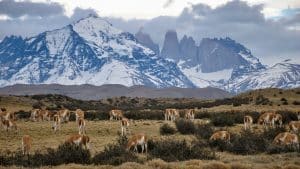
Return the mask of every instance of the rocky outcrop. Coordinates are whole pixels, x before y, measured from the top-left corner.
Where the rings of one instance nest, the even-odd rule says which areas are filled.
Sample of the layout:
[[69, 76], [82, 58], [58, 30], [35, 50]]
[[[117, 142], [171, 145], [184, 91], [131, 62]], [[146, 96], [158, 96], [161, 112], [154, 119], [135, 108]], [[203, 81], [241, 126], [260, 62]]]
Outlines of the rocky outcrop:
[[161, 55], [162, 57], [171, 59], [177, 62], [178, 61], [179, 61], [181, 56], [180, 53], [180, 49], [178, 40], [176, 31], [170, 30], [166, 33], [163, 47], [161, 53]]
[[160, 52], [159, 48], [159, 45], [155, 43], [154, 43], [149, 34], [143, 32], [141, 28], [135, 35], [136, 38], [139, 43], [149, 48], [154, 51], [158, 56]]

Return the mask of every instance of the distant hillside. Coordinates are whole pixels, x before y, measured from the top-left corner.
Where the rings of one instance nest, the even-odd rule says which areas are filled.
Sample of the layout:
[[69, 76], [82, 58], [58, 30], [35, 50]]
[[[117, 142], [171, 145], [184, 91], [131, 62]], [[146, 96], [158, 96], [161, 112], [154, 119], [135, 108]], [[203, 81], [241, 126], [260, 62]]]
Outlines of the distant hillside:
[[[244, 98], [248, 98], [253, 101], [254, 104], [258, 103], [259, 104], [270, 104], [275, 106], [282, 105], [295, 105], [300, 106], [300, 88], [289, 89], [283, 90], [285, 89], [271, 88], [267, 88], [265, 89], [261, 89], [253, 90], [248, 92], [242, 93], [234, 97], [236, 98], [240, 98], [240, 99]], [[265, 98], [269, 99], [267, 100], [263, 99]]]
[[86, 85], [60, 85], [56, 84], [44, 85], [23, 85], [20, 84], [16, 85], [0, 88], [0, 95], [26, 95], [49, 94], [56, 94], [65, 95], [73, 98], [85, 100], [94, 100], [106, 98], [125, 96], [128, 97], [134, 97], [157, 98], [186, 98], [209, 99], [218, 99], [222, 98], [231, 97], [231, 94], [223, 90], [215, 88], [207, 87], [209, 88], [177, 88], [173, 87], [160, 89], [142, 86], [138, 86], [128, 87], [120, 85], [104, 85], [100, 86]]

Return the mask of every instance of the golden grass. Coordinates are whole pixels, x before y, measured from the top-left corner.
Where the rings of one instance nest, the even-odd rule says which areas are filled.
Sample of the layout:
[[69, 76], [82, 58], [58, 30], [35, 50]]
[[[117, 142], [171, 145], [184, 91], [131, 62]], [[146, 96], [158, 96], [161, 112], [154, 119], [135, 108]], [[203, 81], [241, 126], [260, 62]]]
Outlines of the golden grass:
[[[61, 130], [56, 133], [51, 129], [52, 123], [47, 121], [41, 122], [35, 122], [19, 120], [17, 123], [19, 129], [18, 133], [11, 131], [7, 133], [1, 129], [2, 134], [0, 136], [0, 151], [7, 151], [5, 150], [16, 151], [21, 145], [21, 140], [22, 136], [26, 134], [30, 135], [33, 139], [33, 144], [32, 151], [40, 150], [43, 151], [47, 148], [56, 148], [60, 144], [64, 142], [69, 135], [73, 134], [78, 133], [77, 124], [73, 122], [66, 123], [61, 125]], [[120, 130], [120, 121], [88, 121], [86, 128], [87, 134], [91, 139], [91, 143], [94, 151], [100, 151], [104, 149], [105, 145], [110, 143], [114, 143], [118, 137], [118, 133]], [[142, 132], [147, 134], [150, 138], [154, 138], [154, 139], [159, 137], [159, 128], [162, 122], [158, 121], [135, 121], [134, 124], [131, 124], [130, 129], [132, 133], [138, 133]]]
[[34, 102], [32, 99], [24, 97], [10, 96], [1, 96], [0, 99], [0, 108], [5, 108], [8, 110], [6, 111], [13, 112], [19, 111], [21, 110], [28, 111], [32, 110], [32, 106]]
[[[225, 152], [218, 152], [219, 161], [210, 161], [192, 160], [181, 162], [177, 162], [167, 163], [160, 159], [156, 159], [145, 162], [145, 164], [129, 163], [125, 163], [122, 165], [117, 167], [111, 166], [94, 166], [92, 165], [86, 166], [71, 164], [58, 166], [53, 168], [66, 168], [72, 169], [83, 168], [106, 168], [110, 169], [115, 168], [125, 169], [130, 168], [145, 168], [143, 169], [158, 168], [165, 169], [176, 168], [180, 169], [182, 168], [195, 169], [210, 168], [215, 169], [228, 168], [235, 169], [268, 168], [281, 168], [285, 166], [292, 169], [296, 168], [300, 166], [300, 155], [296, 153], [279, 154], [271, 155], [266, 154], [250, 155], [237, 155]], [[62, 125], [62, 130], [55, 134], [51, 129], [51, 122], [46, 121], [42, 122], [34, 122], [21, 120], [16, 122], [21, 130], [17, 133], [10, 132], [8, 133], [1, 131], [0, 140], [0, 151], [15, 151], [20, 149], [22, 135], [27, 134], [31, 135], [33, 139], [33, 149], [31, 152], [38, 150], [45, 151], [47, 147], [56, 148], [59, 144], [63, 143], [67, 136], [73, 133], [77, 133], [77, 128], [75, 122], [70, 122]], [[107, 144], [115, 142], [117, 138], [117, 134], [120, 130], [120, 123], [117, 121], [87, 121], [87, 133], [91, 138], [93, 147], [92, 154], [101, 151]], [[162, 139], [166, 138], [191, 140], [195, 139], [194, 136], [188, 135], [180, 135], [179, 133], [169, 136], [160, 136], [159, 131], [159, 127], [164, 123], [161, 121], [139, 120], [131, 124], [130, 128], [133, 133], [143, 132], [148, 134], [150, 138], [157, 139]], [[240, 125], [227, 128], [232, 132], [240, 132], [244, 126]], [[42, 167], [45, 168], [52, 168], [52, 167]], [[174, 123], [170, 123], [170, 125], [174, 125]], [[198, 119], [197, 122], [201, 123]]]

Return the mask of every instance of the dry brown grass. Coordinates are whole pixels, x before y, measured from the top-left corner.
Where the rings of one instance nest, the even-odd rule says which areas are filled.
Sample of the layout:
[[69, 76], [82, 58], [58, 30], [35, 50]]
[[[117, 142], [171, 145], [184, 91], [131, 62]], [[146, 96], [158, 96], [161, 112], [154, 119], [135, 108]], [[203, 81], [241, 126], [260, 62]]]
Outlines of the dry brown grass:
[[21, 110], [28, 111], [32, 110], [32, 106], [34, 103], [35, 102], [31, 99], [25, 97], [7, 96], [0, 96], [0, 108], [5, 108], [8, 110], [6, 111], [13, 112], [19, 111]]
[[[17, 124], [19, 128], [19, 132], [15, 133], [11, 131], [7, 133], [1, 129], [0, 142], [0, 151], [7, 151], [5, 150], [16, 151], [21, 145], [21, 140], [22, 136], [26, 134], [31, 136], [33, 139], [33, 143], [32, 152], [38, 150], [44, 151], [47, 148], [56, 148], [60, 144], [64, 142], [69, 135], [73, 134], [78, 132], [77, 126], [75, 122], [70, 122], [62, 125], [61, 130], [55, 134], [51, 128], [52, 122], [45, 121], [43, 122], [35, 122], [19, 120]], [[120, 121], [88, 121], [86, 127], [87, 133], [91, 138], [92, 145], [94, 150], [101, 151], [106, 145], [110, 143], [114, 143], [118, 137], [118, 133], [120, 130]], [[161, 123], [158, 121], [135, 121], [135, 123], [130, 126], [131, 133], [138, 133], [142, 132], [146, 133], [151, 138], [155, 138], [159, 137], [159, 128]]]

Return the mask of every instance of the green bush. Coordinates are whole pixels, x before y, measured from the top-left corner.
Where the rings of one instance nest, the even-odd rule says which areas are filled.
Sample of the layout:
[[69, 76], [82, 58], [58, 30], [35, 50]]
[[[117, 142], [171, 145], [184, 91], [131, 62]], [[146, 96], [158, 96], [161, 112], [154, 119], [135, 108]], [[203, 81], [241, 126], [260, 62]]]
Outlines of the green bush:
[[231, 138], [231, 146], [230, 146], [226, 148], [231, 148], [227, 151], [238, 154], [253, 154], [263, 152], [266, 150], [266, 146], [270, 143], [263, 137], [263, 135], [252, 132], [248, 130], [244, 131], [244, 129], [241, 134], [242, 135], [233, 135]]
[[164, 124], [160, 127], [160, 134], [163, 135], [171, 135], [176, 133], [176, 129], [169, 125], [169, 124], [166, 123]]
[[293, 101], [293, 105], [300, 105], [300, 101]]
[[27, 112], [22, 110], [15, 112], [16, 117], [19, 119], [29, 119], [31, 115], [31, 112]]
[[234, 120], [233, 114], [231, 113], [215, 113], [211, 118], [211, 122], [214, 126], [218, 126], [222, 127], [227, 126], [233, 126], [235, 121]]
[[178, 131], [182, 134], [194, 134], [196, 129], [194, 123], [190, 120], [182, 119], [182, 118], [180, 119], [175, 121], [175, 123], [177, 130]]
[[205, 112], [196, 112], [195, 115], [195, 119], [211, 118], [209, 117], [211, 117], [211, 113], [207, 112], [203, 111]]
[[1, 154], [0, 157], [0, 165], [6, 166], [17, 165], [15, 166], [33, 167], [37, 167], [49, 165], [54, 166], [58, 165], [71, 163], [86, 164], [90, 164], [91, 160], [90, 161], [91, 157], [89, 150], [84, 149], [81, 147], [75, 145], [67, 144], [62, 144], [56, 149], [54, 149], [48, 148], [46, 153], [42, 153], [38, 151], [36, 151], [33, 155], [25, 156], [22, 155], [22, 152], [19, 151], [11, 154]]
[[207, 160], [216, 159], [216, 157], [215, 152], [208, 148], [207, 149], [207, 144], [203, 144], [198, 142], [193, 142], [189, 145], [185, 140], [181, 141], [172, 139], [166, 139], [168, 140], [164, 140], [156, 141], [150, 140], [149, 143], [150, 155], [155, 158], [159, 158], [165, 161], [182, 161], [192, 159], [198, 159]]
[[163, 120], [164, 118], [163, 111], [159, 110], [148, 111], [144, 111], [130, 110], [131, 111], [126, 111], [124, 114], [124, 116], [130, 119], [138, 120], [142, 119], [153, 120]]
[[264, 129], [263, 134], [262, 132], [261, 136], [270, 141], [274, 141], [273, 140], [279, 133], [284, 132], [285, 132], [285, 130], [284, 125], [283, 127], [279, 127], [273, 128]]
[[221, 140], [212, 140], [214, 141], [209, 141], [209, 145], [210, 147], [218, 149], [218, 150], [223, 152], [224, 151], [230, 151], [232, 147], [232, 144], [229, 143], [225, 141]]
[[95, 112], [91, 112], [87, 111], [86, 113], [85, 111], [85, 119], [92, 120], [97, 120], [95, 119], [100, 120], [108, 120], [109, 118], [109, 112], [107, 111], [108, 112], [99, 111]]
[[137, 157], [133, 152], [129, 151], [126, 150], [127, 138], [125, 137], [119, 137], [118, 143], [116, 144], [109, 144], [108, 147], [107, 145], [103, 151], [95, 155], [93, 159], [92, 160], [94, 164], [107, 165], [119, 165], [126, 162], [136, 162], [138, 161]]
[[214, 132], [213, 126], [210, 124], [197, 124], [196, 127], [196, 129], [195, 133], [196, 137], [200, 139], [204, 139], [208, 140], [210, 137]]
[[270, 144], [267, 149], [267, 153], [270, 154], [288, 153], [289, 152], [296, 152], [300, 153], [300, 149], [295, 146], [291, 146], [291, 145], [286, 146], [278, 145]]
[[291, 111], [278, 111], [275, 113], [279, 113], [282, 117], [283, 123], [286, 124], [287, 124], [291, 121], [297, 121], [298, 119], [296, 113], [295, 113]]

